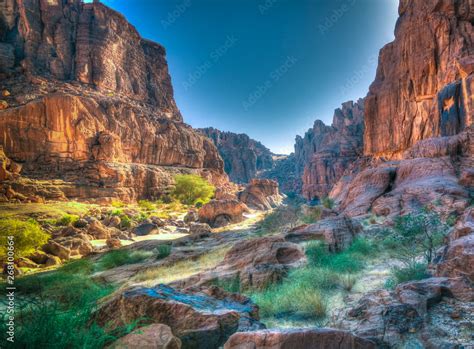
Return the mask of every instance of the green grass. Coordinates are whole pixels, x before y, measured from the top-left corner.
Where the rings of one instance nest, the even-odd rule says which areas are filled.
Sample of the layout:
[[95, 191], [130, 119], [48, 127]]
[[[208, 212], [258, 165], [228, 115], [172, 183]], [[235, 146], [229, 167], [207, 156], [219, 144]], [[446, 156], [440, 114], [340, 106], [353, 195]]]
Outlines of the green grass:
[[64, 214], [64, 215], [56, 220], [56, 225], [59, 226], [66, 226], [74, 224], [78, 219], [79, 221], [79, 217], [78, 215], [68, 214]]
[[393, 289], [398, 285], [405, 282], [412, 281], [420, 280], [431, 277], [427, 270], [427, 263], [414, 263], [412, 264], [401, 267], [392, 268], [391, 273], [391, 277], [387, 281], [385, 285], [387, 289]]
[[16, 203], [15, 204], [5, 203], [0, 204], [0, 218], [8, 218], [15, 217], [21, 219], [27, 219], [31, 217], [39, 219], [43, 219], [52, 218], [57, 219], [67, 214], [78, 215], [80, 216], [86, 214], [90, 208], [97, 207], [96, 205], [87, 204], [75, 202], [55, 202], [53, 203], [47, 203], [43, 204], [37, 203], [24, 203], [20, 204]]
[[149, 251], [138, 251], [118, 250], [108, 252], [99, 259], [97, 263], [97, 270], [106, 270], [114, 268], [122, 265], [139, 263], [153, 255], [153, 252]]
[[224, 280], [219, 279], [215, 280], [212, 284], [221, 288], [228, 292], [235, 293], [239, 293], [241, 290], [240, 283], [240, 279], [238, 275], [237, 276], [227, 279], [222, 279]]
[[168, 244], [164, 244], [159, 246], [155, 249], [156, 253], [156, 259], [162, 259], [167, 257], [170, 255], [172, 248], [172, 246]]
[[[94, 268], [93, 262], [86, 259], [71, 262], [55, 271], [21, 277], [16, 279], [17, 295], [16, 299], [17, 305], [15, 316], [15, 344], [3, 343], [5, 336], [0, 339], [0, 347], [22, 348], [95, 349], [103, 348], [121, 336], [131, 331], [135, 324], [119, 329], [113, 332], [108, 332], [93, 321], [93, 313], [97, 307], [97, 301], [113, 292], [114, 287], [96, 282], [90, 276]], [[6, 330], [6, 322], [3, 318], [0, 325], [3, 334]]]
[[284, 316], [309, 318], [314, 319], [322, 318], [326, 315], [328, 304], [327, 298], [335, 292], [350, 291], [357, 280], [358, 274], [364, 269], [367, 259], [377, 254], [376, 248], [371, 242], [365, 239], [356, 239], [348, 249], [342, 252], [334, 254], [329, 252], [327, 246], [320, 242], [310, 242], [306, 248], [306, 254], [309, 264], [303, 268], [291, 271], [281, 284], [273, 285], [266, 290], [259, 292], [248, 292], [252, 299], [259, 305], [261, 314], [265, 318], [276, 318]]

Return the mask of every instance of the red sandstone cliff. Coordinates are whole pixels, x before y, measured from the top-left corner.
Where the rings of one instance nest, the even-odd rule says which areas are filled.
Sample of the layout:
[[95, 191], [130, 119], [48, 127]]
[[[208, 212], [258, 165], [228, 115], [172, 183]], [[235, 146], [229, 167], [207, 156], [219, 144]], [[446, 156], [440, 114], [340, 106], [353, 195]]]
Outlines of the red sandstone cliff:
[[377, 73], [366, 100], [364, 151], [367, 156], [401, 157], [403, 151], [422, 139], [441, 136], [450, 136], [458, 133], [465, 127], [473, 123], [474, 103], [474, 78], [472, 73], [474, 68], [474, 4], [469, 0], [431, 0], [417, 1], [401, 0], [399, 7], [399, 17], [395, 31], [395, 40], [384, 47], [380, 53]]
[[141, 38], [137, 31], [118, 13], [99, 3], [84, 4], [80, 1], [37, 0], [28, 2], [9, 0], [0, 3], [0, 88], [3, 93], [0, 115], [0, 142], [9, 158], [23, 165], [22, 175], [34, 178], [61, 180], [66, 196], [73, 198], [107, 197], [118, 196], [123, 199], [135, 199], [141, 197], [156, 197], [167, 191], [173, 183], [172, 174], [180, 172], [195, 172], [205, 175], [216, 184], [223, 185], [228, 180], [223, 171], [223, 162], [212, 142], [185, 124], [175, 103], [164, 48], [160, 45]]
[[312, 128], [305, 134], [304, 138], [297, 137], [295, 148], [296, 163], [300, 176], [302, 173], [302, 193], [304, 197], [308, 199], [321, 198], [328, 195], [333, 185], [340, 179], [344, 172], [362, 153], [362, 145], [364, 116], [363, 99], [355, 103], [351, 101], [343, 104], [342, 108], [335, 110], [332, 126], [326, 126], [322, 121], [317, 120]]
[[267, 148], [259, 142], [252, 139], [247, 135], [221, 131], [210, 127], [197, 130], [211, 139], [216, 146], [224, 162], [224, 167], [225, 171], [233, 182], [240, 183], [248, 183], [262, 171], [273, 168], [273, 158], [274, 154]]

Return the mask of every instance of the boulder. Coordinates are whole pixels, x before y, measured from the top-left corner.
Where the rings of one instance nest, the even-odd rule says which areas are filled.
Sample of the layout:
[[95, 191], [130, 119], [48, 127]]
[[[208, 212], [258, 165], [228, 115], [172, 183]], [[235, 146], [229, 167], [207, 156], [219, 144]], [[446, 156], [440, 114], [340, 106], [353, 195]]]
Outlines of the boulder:
[[113, 349], [130, 349], [134, 348], [147, 349], [181, 349], [181, 343], [180, 339], [174, 336], [169, 326], [161, 324], [152, 324], [145, 327], [141, 327], [135, 330], [111, 344], [108, 348]]
[[248, 207], [260, 210], [267, 210], [280, 206], [284, 197], [280, 195], [278, 187], [278, 182], [268, 179], [252, 179], [245, 189], [245, 190], [239, 193], [238, 196], [239, 200], [247, 205]]
[[101, 222], [96, 219], [92, 219], [87, 228], [87, 233], [92, 236], [96, 239], [108, 239], [110, 236], [110, 232]]
[[110, 238], [106, 240], [106, 244], [108, 248], [112, 249], [116, 249], [122, 247], [122, 243], [121, 243], [120, 239], [114, 238]]
[[59, 257], [62, 260], [67, 260], [70, 258], [71, 252], [69, 249], [56, 242], [57, 241], [50, 240], [47, 244], [42, 247], [42, 250], [48, 254]]
[[178, 290], [165, 285], [158, 285], [152, 288], [137, 287], [123, 291], [105, 302], [98, 310], [95, 317], [99, 325], [103, 326], [107, 324], [110, 329], [127, 324], [139, 319], [146, 319], [151, 322], [169, 326], [173, 334], [181, 340], [183, 348], [189, 348], [216, 349], [223, 344], [236, 331], [244, 331], [263, 328], [262, 324], [258, 322], [258, 308], [246, 297], [227, 293], [215, 287], [198, 289]]
[[440, 258], [435, 266], [437, 276], [443, 276], [450, 277], [463, 276], [468, 278], [474, 282], [474, 234], [470, 234], [450, 242], [444, 249]]
[[132, 231], [135, 235], [140, 236], [144, 236], [149, 235], [153, 233], [158, 231], [158, 227], [155, 224], [151, 223], [143, 223], [134, 228]]
[[199, 217], [196, 211], [195, 210], [191, 210], [185, 215], [183, 219], [185, 223], [190, 223], [197, 222], [199, 219]]
[[198, 238], [202, 238], [210, 236], [211, 232], [211, 227], [206, 223], [191, 223], [190, 225], [189, 232], [193, 237]]
[[232, 335], [224, 346], [224, 349], [321, 349], [376, 349], [375, 343], [369, 340], [357, 336], [349, 332], [335, 329], [329, 329], [321, 328], [313, 329], [309, 328], [307, 329], [286, 329], [265, 330], [250, 332], [239, 332]]
[[243, 203], [236, 200], [212, 200], [203, 206], [198, 212], [200, 222], [204, 223], [208, 223], [212, 227], [221, 227], [231, 223], [236, 223], [241, 222], [244, 218], [243, 214], [248, 212], [248, 207]]
[[328, 245], [331, 252], [340, 251], [348, 247], [352, 242], [356, 235], [362, 231], [362, 226], [357, 222], [349, 217], [344, 215], [327, 218], [312, 224], [308, 224], [294, 228], [285, 234], [285, 239], [292, 242], [298, 242], [314, 240], [320, 240], [325, 241]]

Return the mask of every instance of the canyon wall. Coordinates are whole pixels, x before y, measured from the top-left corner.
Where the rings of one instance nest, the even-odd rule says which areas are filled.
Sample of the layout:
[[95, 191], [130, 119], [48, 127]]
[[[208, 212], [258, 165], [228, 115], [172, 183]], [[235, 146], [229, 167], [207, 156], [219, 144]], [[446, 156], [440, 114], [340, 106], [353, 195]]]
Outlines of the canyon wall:
[[440, 136], [450, 136], [458, 133], [464, 128], [473, 123], [474, 103], [472, 96], [474, 89], [474, 80], [472, 74], [474, 63], [474, 4], [469, 0], [436, 0], [416, 1], [400, 0], [399, 17], [395, 30], [395, 40], [384, 47], [380, 52], [376, 77], [370, 88], [366, 101], [364, 151], [365, 155], [390, 158], [400, 158], [405, 150], [423, 139]]
[[240, 183], [248, 183], [251, 179], [256, 178], [261, 171], [271, 169], [274, 163], [273, 158], [274, 154], [267, 148], [259, 142], [252, 139], [247, 135], [221, 131], [214, 128], [204, 128], [197, 130], [207, 137], [211, 139], [216, 146], [224, 162], [224, 167], [225, 171], [233, 182]]
[[413, 1], [401, 0], [399, 8], [400, 15], [395, 31], [395, 40], [381, 49], [376, 78], [370, 88], [365, 104], [364, 155], [352, 164], [331, 191], [330, 196], [335, 199], [343, 213], [354, 216], [370, 213], [383, 216], [392, 216], [422, 209], [427, 206], [441, 213], [446, 217], [453, 214], [460, 215], [472, 202], [474, 183], [474, 5], [471, 0], [441, 0]]
[[175, 173], [195, 173], [203, 175], [220, 187], [227, 184], [222, 161], [213, 143], [184, 123], [174, 100], [164, 49], [161, 45], [141, 38], [137, 31], [120, 14], [97, 2], [85, 4], [78, 0], [69, 1], [43, 0], [27, 1], [7, 0], [0, 3], [0, 88], [2, 92], [0, 107], [0, 143], [9, 158], [22, 165], [22, 175], [34, 179], [60, 180], [69, 198], [111, 197], [117, 196], [125, 200], [157, 197], [169, 190]]
[[316, 120], [312, 129], [308, 130], [304, 137], [297, 136], [295, 147], [295, 163], [297, 174], [302, 180], [301, 191], [304, 197], [310, 200], [327, 196], [334, 184], [340, 179], [344, 172], [362, 153], [362, 144], [364, 125], [364, 100], [361, 99], [355, 103], [351, 101], [344, 103], [341, 108], [335, 110], [332, 126], [327, 126], [321, 120]]

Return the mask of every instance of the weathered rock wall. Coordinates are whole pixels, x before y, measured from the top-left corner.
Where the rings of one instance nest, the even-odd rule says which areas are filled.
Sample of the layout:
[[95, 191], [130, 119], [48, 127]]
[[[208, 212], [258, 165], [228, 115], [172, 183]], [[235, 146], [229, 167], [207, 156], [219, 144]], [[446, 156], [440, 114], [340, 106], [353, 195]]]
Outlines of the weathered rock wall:
[[416, 1], [401, 0], [399, 8], [399, 17], [395, 31], [395, 40], [387, 45], [380, 51], [379, 62], [376, 77], [370, 88], [365, 104], [365, 118], [364, 151], [366, 155], [389, 158], [400, 158], [403, 152], [420, 140], [433, 137], [454, 135], [473, 123], [474, 103], [474, 77], [472, 73], [474, 68], [474, 4], [469, 0], [438, 0]]

